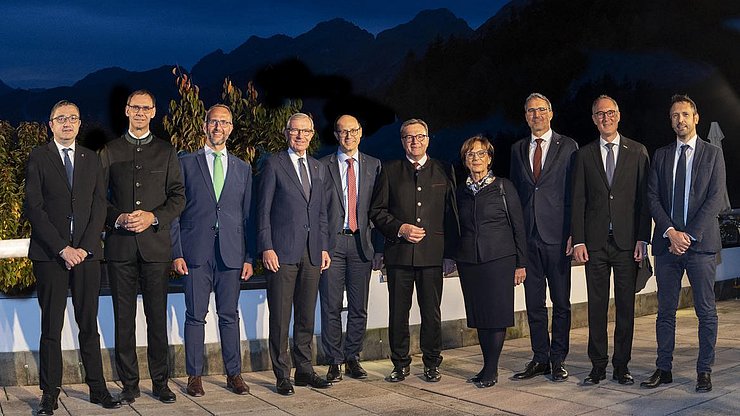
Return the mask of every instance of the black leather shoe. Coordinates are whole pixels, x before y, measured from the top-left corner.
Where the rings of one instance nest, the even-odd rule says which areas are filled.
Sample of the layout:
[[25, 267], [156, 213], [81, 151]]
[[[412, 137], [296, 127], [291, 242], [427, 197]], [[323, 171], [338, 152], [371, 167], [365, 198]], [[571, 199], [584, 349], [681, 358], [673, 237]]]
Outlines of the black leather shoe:
[[276, 391], [277, 393], [285, 396], [289, 396], [294, 394], [294, 389], [289, 379], [287, 378], [282, 378], [277, 380], [276, 385]]
[[103, 408], [108, 409], [116, 409], [121, 407], [121, 401], [113, 399], [111, 395], [108, 390], [102, 390], [100, 391], [90, 393], [90, 402], [94, 404], [100, 404]]
[[37, 415], [53, 415], [54, 410], [58, 409], [58, 399], [59, 391], [51, 393], [43, 392], [41, 400], [37, 411]]
[[612, 379], [622, 385], [634, 385], [634, 380], [630, 373], [628, 369], [622, 370], [614, 370]]
[[342, 377], [341, 365], [332, 364], [331, 366], [330, 364], [327, 372], [326, 379], [329, 382], [336, 382], [341, 381], [343, 376]]
[[561, 382], [566, 380], [569, 375], [562, 362], [557, 363], [552, 363], [552, 380], [557, 382]]
[[479, 381], [475, 382], [475, 386], [478, 388], [488, 388], [493, 386], [497, 383], [498, 379], [498, 374], [495, 374], [493, 378], [488, 380], [480, 379]]
[[700, 372], [697, 376], [697, 383], [695, 389], [698, 392], [708, 392], [712, 390], [711, 375], [707, 372]]
[[540, 375], [545, 375], [550, 374], [550, 368], [549, 363], [541, 363], [533, 361], [530, 361], [526, 366], [524, 371], [513, 375], [513, 378], [517, 380], [522, 380], [531, 378]]
[[154, 397], [159, 399], [160, 402], [164, 403], [171, 404], [176, 402], [176, 396], [170, 389], [166, 383], [162, 385], [154, 386], [152, 391]]
[[322, 378], [316, 373], [312, 372], [313, 373], [296, 373], [294, 378], [296, 386], [305, 386], [309, 385], [314, 388], [323, 389], [332, 386], [332, 383]]
[[125, 386], [119, 395], [118, 399], [123, 406], [129, 404], [134, 403], [136, 398], [140, 397], [140, 391], [138, 387], [129, 386]]
[[662, 384], [668, 384], [672, 382], [672, 375], [671, 371], [665, 371], [657, 369], [646, 381], [640, 383], [640, 387], [647, 388], [655, 388]]
[[399, 382], [405, 380], [406, 377], [410, 375], [410, 366], [400, 367], [396, 366], [386, 379], [386, 381], [393, 382]]
[[355, 360], [350, 360], [346, 362], [345, 370], [345, 374], [353, 378], [358, 379], [364, 379], [368, 376], [367, 372], [363, 369], [359, 362]]
[[601, 383], [599, 382], [606, 379], [606, 373], [604, 369], [599, 369], [593, 368], [587, 377], [584, 379], [583, 384], [586, 385], [595, 385]]
[[466, 383], [477, 383], [481, 381], [482, 379], [483, 370], [481, 370], [481, 371], [472, 377], [471, 377], [466, 380]]
[[429, 382], [436, 382], [440, 381], [441, 377], [438, 367], [426, 367], [425, 365], [424, 370], [424, 376], [426, 381]]

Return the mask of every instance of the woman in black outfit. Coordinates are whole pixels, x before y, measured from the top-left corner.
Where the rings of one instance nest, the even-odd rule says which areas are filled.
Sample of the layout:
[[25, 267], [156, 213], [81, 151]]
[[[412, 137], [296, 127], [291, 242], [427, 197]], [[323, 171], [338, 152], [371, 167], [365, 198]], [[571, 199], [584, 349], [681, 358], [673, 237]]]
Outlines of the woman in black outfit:
[[481, 136], [474, 136], [464, 142], [461, 151], [461, 157], [469, 175], [465, 183], [458, 186], [457, 197], [461, 233], [456, 255], [456, 260], [465, 302], [468, 328], [476, 328], [484, 360], [484, 366], [480, 372], [468, 380], [480, 388], [490, 387], [496, 384], [498, 376], [498, 360], [502, 350], [507, 328], [514, 325], [514, 287], [525, 280], [526, 246], [523, 216], [519, 199], [514, 185], [507, 179], [495, 177], [490, 169], [494, 151], [493, 147], [487, 139]]

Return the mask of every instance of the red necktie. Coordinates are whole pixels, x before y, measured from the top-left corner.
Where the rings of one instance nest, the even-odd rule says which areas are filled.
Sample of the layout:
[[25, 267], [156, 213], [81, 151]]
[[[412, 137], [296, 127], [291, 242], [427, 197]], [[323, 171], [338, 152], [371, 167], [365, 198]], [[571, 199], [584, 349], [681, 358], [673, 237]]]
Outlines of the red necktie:
[[357, 199], [356, 176], [353, 167], [354, 158], [350, 158], [346, 160], [348, 164], [347, 177], [347, 200], [349, 221], [349, 229], [354, 232], [358, 229], [357, 220]]
[[542, 163], [542, 149], [541, 145], [544, 140], [540, 138], [535, 139], [536, 145], [533, 158], [533, 173], [534, 181], [537, 182], [539, 178], [541, 173]]

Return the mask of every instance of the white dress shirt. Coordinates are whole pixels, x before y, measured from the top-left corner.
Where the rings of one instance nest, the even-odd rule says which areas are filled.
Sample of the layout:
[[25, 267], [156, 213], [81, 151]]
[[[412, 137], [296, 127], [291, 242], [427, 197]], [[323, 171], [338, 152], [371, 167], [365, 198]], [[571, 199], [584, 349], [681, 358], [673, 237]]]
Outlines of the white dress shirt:
[[536, 135], [531, 135], [529, 150], [529, 157], [530, 165], [534, 171], [534, 155], [537, 144], [536, 139], [541, 139], [543, 140], [540, 146], [542, 149], [542, 155], [541, 164], [540, 168], [543, 168], [545, 163], [546, 157], [549, 147], [553, 133], [551, 128], [540, 137], [534, 136]]
[[[347, 161], [351, 157], [338, 150], [337, 153], [337, 161], [339, 169], [341, 182], [342, 186], [343, 204], [345, 208], [344, 223], [344, 229], [349, 229], [348, 187], [347, 174], [349, 166]], [[355, 174], [355, 188], [358, 195], [359, 193], [359, 168], [358, 151], [351, 158], [354, 160], [353, 165], [353, 170]]]
[[288, 149], [288, 153], [297, 175], [300, 183], [301, 178], [299, 158], [303, 158], [306, 169], [309, 182], [309, 186], [312, 180], [311, 177], [311, 171], [308, 165], [307, 156], [308, 156], [306, 151], [303, 156], [299, 156], [293, 149], [289, 147]]
[[[215, 152], [212, 148], [205, 144], [204, 148], [207, 164], [212, 181], [213, 181], [213, 168], [215, 157]], [[226, 177], [228, 167], [227, 156], [228, 153], [225, 147], [221, 152], [221, 161], [223, 168], [224, 180]]]

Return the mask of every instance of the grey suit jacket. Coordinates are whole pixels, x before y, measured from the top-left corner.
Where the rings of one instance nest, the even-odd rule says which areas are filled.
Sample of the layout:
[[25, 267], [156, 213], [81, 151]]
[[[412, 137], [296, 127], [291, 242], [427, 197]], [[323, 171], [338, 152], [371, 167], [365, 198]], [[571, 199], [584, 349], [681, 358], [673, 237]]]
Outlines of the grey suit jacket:
[[[724, 195], [726, 188], [726, 171], [722, 149], [698, 138], [693, 160], [686, 226], [684, 231], [696, 239], [691, 245], [689, 250], [698, 252], [715, 253], [721, 250], [721, 238], [717, 217], [724, 205]], [[667, 254], [670, 241], [662, 236], [668, 228], [674, 226], [671, 217], [673, 190], [673, 167], [675, 158], [676, 144], [675, 142], [656, 150], [648, 179], [648, 200], [650, 212], [655, 222], [655, 230], [652, 242], [654, 255]]]
[[[357, 218], [360, 235], [362, 255], [366, 260], [372, 260], [374, 253], [382, 244], [373, 234], [373, 228], [368, 216], [374, 186], [381, 169], [381, 164], [379, 160], [358, 151], [356, 158], [359, 160], [359, 181], [357, 205]], [[328, 194], [328, 224], [330, 248], [330, 254], [333, 254], [336, 236], [344, 227], [344, 220], [347, 208], [343, 196], [343, 189], [346, 185], [342, 183], [336, 152], [324, 157], [319, 161], [326, 165], [331, 179]]]

